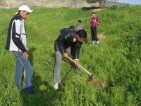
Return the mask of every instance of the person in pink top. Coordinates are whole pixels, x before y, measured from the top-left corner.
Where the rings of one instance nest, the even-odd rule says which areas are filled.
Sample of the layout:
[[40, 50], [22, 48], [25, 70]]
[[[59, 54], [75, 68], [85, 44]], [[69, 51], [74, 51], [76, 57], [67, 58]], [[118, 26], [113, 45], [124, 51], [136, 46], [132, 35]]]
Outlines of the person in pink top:
[[99, 41], [97, 35], [97, 29], [100, 23], [99, 17], [97, 16], [95, 12], [92, 12], [92, 18], [90, 24], [91, 29], [90, 27], [91, 31], [91, 35], [93, 45], [96, 41], [97, 44], [99, 44]]

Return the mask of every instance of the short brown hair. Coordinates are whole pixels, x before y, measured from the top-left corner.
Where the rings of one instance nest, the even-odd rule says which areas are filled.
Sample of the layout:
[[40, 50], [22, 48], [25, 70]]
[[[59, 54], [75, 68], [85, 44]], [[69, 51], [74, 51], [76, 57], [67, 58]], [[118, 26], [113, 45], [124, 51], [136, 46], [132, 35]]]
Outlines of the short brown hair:
[[96, 12], [94, 11], [92, 11], [92, 14], [96, 14]]

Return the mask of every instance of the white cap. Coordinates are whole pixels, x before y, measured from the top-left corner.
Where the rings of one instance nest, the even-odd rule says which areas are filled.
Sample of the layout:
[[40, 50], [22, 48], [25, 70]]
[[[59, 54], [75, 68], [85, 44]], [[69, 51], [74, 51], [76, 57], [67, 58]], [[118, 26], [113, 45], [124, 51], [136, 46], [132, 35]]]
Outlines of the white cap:
[[26, 11], [30, 13], [34, 11], [32, 10], [26, 5], [21, 5], [18, 9], [18, 10], [22, 10]]

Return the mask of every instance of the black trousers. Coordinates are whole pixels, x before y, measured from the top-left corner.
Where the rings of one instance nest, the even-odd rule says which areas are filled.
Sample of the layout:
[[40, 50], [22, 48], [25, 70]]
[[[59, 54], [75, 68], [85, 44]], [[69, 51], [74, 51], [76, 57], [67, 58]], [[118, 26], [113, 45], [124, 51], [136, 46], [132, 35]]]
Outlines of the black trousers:
[[97, 32], [97, 28], [95, 27], [91, 27], [91, 35], [92, 41], [98, 41]]

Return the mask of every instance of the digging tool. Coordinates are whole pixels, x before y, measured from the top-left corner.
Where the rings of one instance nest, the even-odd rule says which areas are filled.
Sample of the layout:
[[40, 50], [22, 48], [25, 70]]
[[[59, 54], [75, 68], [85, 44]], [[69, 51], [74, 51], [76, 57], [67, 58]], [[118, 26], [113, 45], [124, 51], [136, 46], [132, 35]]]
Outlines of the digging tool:
[[68, 57], [69, 60], [74, 63], [77, 67], [81, 69], [89, 75], [89, 79], [87, 80], [91, 80], [93, 78], [93, 74], [86, 69], [78, 63], [76, 64], [74, 60], [70, 57]]
[[108, 85], [106, 83], [105, 85], [103, 81], [97, 81], [97, 80], [93, 78], [93, 74], [86, 69], [78, 63], [77, 63], [70, 57], [68, 57], [69, 60], [74, 63], [77, 67], [81, 69], [89, 75], [88, 81], [92, 82], [90, 83], [96, 86], [101, 89], [108, 87]]
[[71, 71], [71, 67], [70, 69], [63, 78], [62, 77], [61, 84], [60, 85], [64, 84], [65, 81], [67, 77]]

